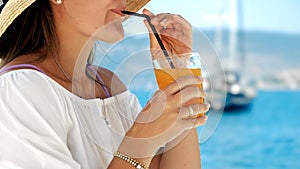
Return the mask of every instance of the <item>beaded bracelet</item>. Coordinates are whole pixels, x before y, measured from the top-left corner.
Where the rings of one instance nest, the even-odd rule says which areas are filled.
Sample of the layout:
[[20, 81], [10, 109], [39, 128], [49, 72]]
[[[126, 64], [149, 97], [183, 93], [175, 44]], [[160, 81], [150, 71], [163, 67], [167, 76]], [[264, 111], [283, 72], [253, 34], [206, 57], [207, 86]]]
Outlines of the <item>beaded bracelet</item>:
[[119, 152], [115, 152], [114, 155], [114, 156], [124, 160], [131, 164], [137, 169], [149, 169], [149, 168], [145, 166], [145, 165], [140, 162], [136, 160], [131, 158], [131, 157], [125, 155]]

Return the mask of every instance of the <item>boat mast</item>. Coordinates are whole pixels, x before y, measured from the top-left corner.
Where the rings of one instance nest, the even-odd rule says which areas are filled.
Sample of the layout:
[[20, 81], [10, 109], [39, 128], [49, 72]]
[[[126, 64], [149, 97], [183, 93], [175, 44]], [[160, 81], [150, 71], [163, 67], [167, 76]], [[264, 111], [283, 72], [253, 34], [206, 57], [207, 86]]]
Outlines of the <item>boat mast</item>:
[[237, 16], [238, 18], [237, 11], [237, 0], [230, 0], [230, 9], [228, 21], [229, 23], [229, 46], [228, 69], [235, 71], [239, 70], [238, 66], [237, 61], [239, 61], [239, 58], [237, 54], [237, 45], [238, 41], [237, 36], [237, 31], [238, 21]]

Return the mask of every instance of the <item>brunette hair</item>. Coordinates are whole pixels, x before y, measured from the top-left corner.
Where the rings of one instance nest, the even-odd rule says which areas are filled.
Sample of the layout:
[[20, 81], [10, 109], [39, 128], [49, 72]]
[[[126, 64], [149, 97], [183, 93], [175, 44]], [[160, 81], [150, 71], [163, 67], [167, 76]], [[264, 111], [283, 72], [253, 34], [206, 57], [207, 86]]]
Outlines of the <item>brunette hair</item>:
[[53, 15], [49, 0], [37, 0], [19, 15], [14, 21], [8, 28], [0, 38], [0, 55], [1, 63], [0, 67], [6, 64], [16, 58], [22, 55], [31, 54], [38, 54], [37, 61], [42, 61], [48, 56], [56, 56], [58, 51], [58, 41], [56, 33], [53, 19]]

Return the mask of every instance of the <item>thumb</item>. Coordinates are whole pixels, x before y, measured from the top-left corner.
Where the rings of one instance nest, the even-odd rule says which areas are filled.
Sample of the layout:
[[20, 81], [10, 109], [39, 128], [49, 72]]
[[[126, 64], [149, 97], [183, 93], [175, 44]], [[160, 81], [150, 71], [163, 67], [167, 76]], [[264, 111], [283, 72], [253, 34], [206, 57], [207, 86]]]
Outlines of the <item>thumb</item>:
[[[144, 22], [144, 23], [147, 28], [149, 32], [150, 46], [150, 48], [155, 48], [159, 47], [159, 45], [154, 34], [153, 30], [151, 28], [149, 21], [145, 19]], [[143, 14], [147, 15], [151, 18], [150, 19], [154, 17], [155, 15], [153, 13], [146, 9], [143, 9]], [[160, 33], [158, 32], [157, 32], [158, 34]]]
[[144, 8], [142, 12], [144, 13], [142, 14], [145, 14], [149, 16], [151, 18], [155, 16], [153, 13], [148, 10], [149, 9]]

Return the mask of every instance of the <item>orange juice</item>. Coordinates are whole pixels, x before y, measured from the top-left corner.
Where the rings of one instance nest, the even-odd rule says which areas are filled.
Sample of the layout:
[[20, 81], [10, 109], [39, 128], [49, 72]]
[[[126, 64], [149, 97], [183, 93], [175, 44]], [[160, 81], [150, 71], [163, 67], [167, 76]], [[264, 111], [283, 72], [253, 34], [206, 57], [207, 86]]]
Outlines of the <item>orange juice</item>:
[[[174, 69], [154, 69], [158, 85], [161, 90], [168, 86], [171, 83], [176, 79], [182, 76], [190, 75], [201, 76], [201, 69], [199, 68], [192, 69], [190, 68], [178, 68]], [[189, 106], [196, 103], [204, 103], [204, 99], [202, 98], [195, 98], [191, 100], [184, 104], [184, 106]], [[203, 84], [199, 84], [199, 88], [203, 88]]]
[[[161, 90], [168, 86], [171, 83], [176, 79], [182, 76], [192, 75], [197, 76], [201, 76], [201, 69], [199, 68], [192, 69], [188, 68], [177, 68], [175, 69], [154, 69], [154, 70], [156, 77], [158, 85]], [[199, 84], [199, 87], [202, 88], [202, 84]]]

